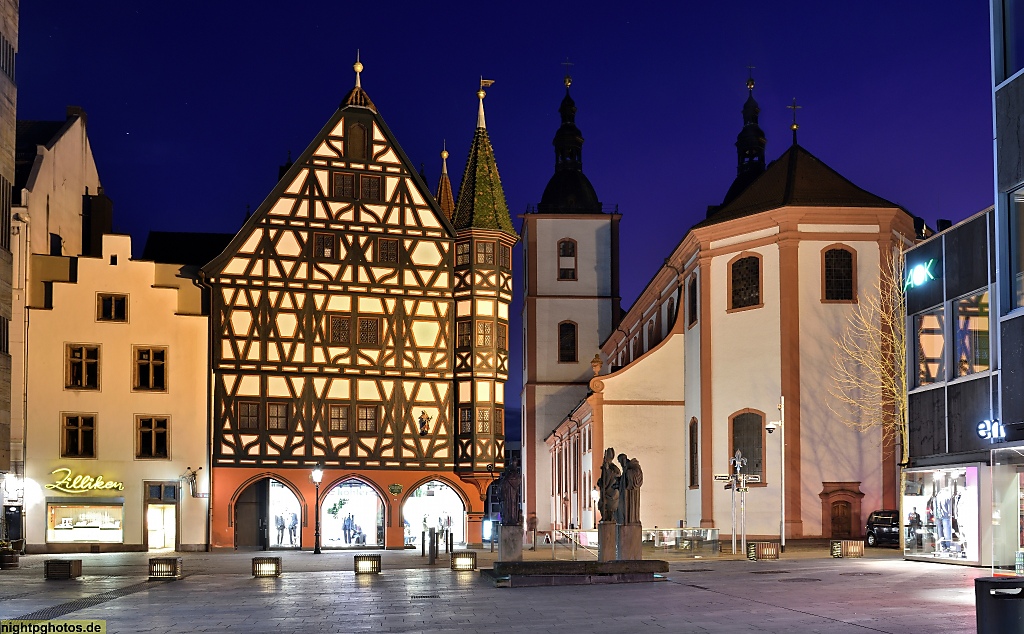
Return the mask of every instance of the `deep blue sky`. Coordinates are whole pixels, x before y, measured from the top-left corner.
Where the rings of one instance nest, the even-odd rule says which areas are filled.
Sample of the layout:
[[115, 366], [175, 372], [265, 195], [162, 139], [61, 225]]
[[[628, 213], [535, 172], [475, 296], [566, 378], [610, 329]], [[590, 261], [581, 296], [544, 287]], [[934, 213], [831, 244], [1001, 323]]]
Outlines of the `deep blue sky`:
[[[298, 155], [353, 85], [352, 64], [358, 47], [364, 64], [363, 85], [413, 162], [425, 164], [431, 188], [437, 183], [442, 142], [447, 139], [450, 171], [457, 187], [475, 123], [478, 76], [497, 80], [486, 98], [487, 120], [512, 216], [537, 202], [553, 169], [552, 137], [558, 125], [564, 59], [571, 58], [578, 124], [586, 138], [583, 166], [605, 204], [617, 204], [622, 214], [622, 304], [628, 307], [684, 232], [703, 217], [707, 205], [719, 203], [735, 174], [735, 138], [740, 129], [747, 67], [753, 64], [769, 161], [779, 156], [790, 143], [788, 103], [799, 100], [800, 144], [855, 183], [928, 219], [961, 219], [993, 202], [988, 3], [953, 0], [905, 3], [736, 0], [732, 2], [414, 2], [22, 2], [18, 66], [20, 119], [63, 119], [65, 104], [83, 105], [89, 115], [89, 133], [103, 184], [115, 203], [115, 230], [132, 234], [139, 254], [148, 230], [235, 231], [249, 206], [255, 209], [271, 189], [289, 150]], [[518, 400], [520, 337], [512, 337], [514, 362], [507, 395]]]

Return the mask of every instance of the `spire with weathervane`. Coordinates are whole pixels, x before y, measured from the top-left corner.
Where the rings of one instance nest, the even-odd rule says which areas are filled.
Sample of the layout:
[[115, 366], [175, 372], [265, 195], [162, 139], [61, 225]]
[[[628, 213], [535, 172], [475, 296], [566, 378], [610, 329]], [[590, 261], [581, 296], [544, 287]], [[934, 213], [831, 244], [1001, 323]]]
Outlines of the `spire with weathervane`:
[[765, 168], [765, 156], [766, 140], [764, 131], [760, 128], [758, 120], [760, 111], [759, 105], [752, 95], [755, 83], [752, 74], [753, 66], [750, 66], [746, 86], [748, 90], [748, 97], [742, 108], [743, 126], [737, 137], [735, 145], [737, 149], [737, 176], [727, 193], [721, 206], [728, 204], [764, 172]]
[[376, 113], [377, 109], [365, 91], [361, 88], [361, 73], [363, 69], [363, 65], [359, 60], [359, 52], [357, 49], [357, 59], [353, 67], [356, 75], [355, 80], [355, 85], [342, 101], [340, 107], [353, 106], [364, 107]]
[[455, 209], [455, 204], [450, 181], [447, 169], [447, 159], [449, 155], [445, 145], [441, 153], [442, 163], [442, 169], [436, 193], [435, 198], [441, 210], [450, 221]]

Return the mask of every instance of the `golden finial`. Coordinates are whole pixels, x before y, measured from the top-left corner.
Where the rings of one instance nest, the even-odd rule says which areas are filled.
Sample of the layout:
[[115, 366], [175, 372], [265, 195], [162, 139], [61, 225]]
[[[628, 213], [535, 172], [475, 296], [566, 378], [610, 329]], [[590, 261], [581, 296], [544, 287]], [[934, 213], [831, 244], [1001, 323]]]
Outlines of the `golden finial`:
[[752, 76], [752, 70], [756, 67], [748, 64], [748, 79], [746, 83], [747, 88], [752, 91], [754, 87], [754, 80]]
[[442, 150], [441, 154], [441, 158], [445, 160], [448, 158], [449, 154], [446, 150]]
[[356, 81], [355, 83], [356, 87], [361, 87], [360, 75], [364, 68], [360, 60], [359, 49], [357, 49], [357, 59], [353, 67], [356, 74]]
[[494, 80], [484, 79], [481, 75], [480, 80], [480, 88], [477, 93], [479, 100], [477, 128], [486, 128], [483, 104], [483, 100], [486, 95], [485, 88], [487, 88], [494, 84]]
[[571, 86], [572, 82], [572, 78], [570, 73], [570, 69], [574, 64], [570, 62], [568, 56], [565, 62], [561, 63], [565, 68], [564, 84], [567, 89]]

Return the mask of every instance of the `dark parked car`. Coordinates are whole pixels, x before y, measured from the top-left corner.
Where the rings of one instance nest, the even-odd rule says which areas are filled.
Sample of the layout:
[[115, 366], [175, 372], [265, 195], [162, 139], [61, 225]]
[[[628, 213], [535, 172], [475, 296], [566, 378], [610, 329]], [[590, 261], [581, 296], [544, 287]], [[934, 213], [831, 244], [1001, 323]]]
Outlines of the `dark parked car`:
[[865, 529], [865, 544], [872, 547], [884, 544], [898, 545], [900, 538], [900, 514], [898, 510], [878, 510], [871, 513], [868, 518]]

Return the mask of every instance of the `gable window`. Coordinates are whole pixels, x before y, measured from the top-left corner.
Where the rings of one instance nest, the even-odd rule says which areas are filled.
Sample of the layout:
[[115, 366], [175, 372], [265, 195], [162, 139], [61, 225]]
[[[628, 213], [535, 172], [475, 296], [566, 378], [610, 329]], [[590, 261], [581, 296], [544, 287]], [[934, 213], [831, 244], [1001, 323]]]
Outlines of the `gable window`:
[[698, 459], [699, 451], [699, 443], [698, 424], [697, 420], [694, 416], [689, 423], [689, 487], [699, 487], [699, 463]]
[[574, 363], [578, 361], [577, 352], [577, 323], [568, 322], [561, 322], [558, 326], [558, 340], [559, 344], [558, 353], [558, 361], [561, 363]]
[[128, 299], [127, 295], [121, 294], [107, 294], [101, 293], [97, 295], [97, 321], [127, 322], [127, 303]]
[[731, 309], [738, 309], [752, 307], [757, 307], [761, 305], [760, 280], [760, 258], [756, 256], [744, 256], [732, 262], [730, 274], [731, 288]]
[[66, 374], [65, 387], [72, 389], [88, 389], [95, 390], [99, 389], [98, 375], [99, 355], [99, 346], [76, 344], [67, 344], [66, 349]]
[[464, 434], [471, 433], [472, 429], [472, 408], [464, 407], [459, 410], [459, 417], [460, 422], [459, 427], [459, 431]]
[[481, 264], [494, 265], [494, 252], [495, 242], [481, 241], [476, 243], [476, 263]]
[[282, 403], [268, 403], [267, 408], [267, 429], [273, 431], [286, 431], [289, 427], [288, 420], [289, 408], [288, 404]]
[[489, 434], [491, 429], [490, 408], [477, 408], [477, 433]]
[[360, 199], [371, 201], [381, 201], [381, 180], [380, 176], [360, 175]]
[[493, 343], [493, 323], [489, 321], [478, 320], [476, 323], [477, 329], [476, 345], [480, 347], [490, 347]]
[[957, 377], [964, 376], [989, 369], [989, 294], [987, 290], [979, 293], [961, 298], [955, 301], [956, 316], [954, 346], [955, 361], [953, 369]]
[[137, 439], [137, 448], [136, 457], [142, 459], [165, 459], [169, 458], [168, 443], [168, 419], [164, 417], [141, 417], [136, 417]]
[[349, 431], [349, 409], [346, 405], [338, 404], [329, 404], [329, 421], [328, 428], [330, 432], [345, 432]]
[[356, 123], [349, 126], [348, 131], [348, 138], [346, 142], [348, 159], [356, 160], [366, 160], [367, 156], [367, 130], [362, 124]]
[[351, 343], [350, 332], [351, 318], [347, 315], [342, 315], [334, 314], [329, 316], [329, 343], [332, 345], [347, 345]]
[[358, 322], [359, 328], [359, 343], [363, 345], [380, 345], [380, 339], [379, 335], [380, 325], [380, 320], [377, 318], [360, 317]]
[[937, 308], [914, 316], [914, 324], [916, 367], [916, 377], [915, 386], [921, 386], [945, 380], [945, 371], [944, 358], [945, 352], [944, 329], [945, 321], [943, 307]]
[[376, 432], [378, 423], [378, 406], [358, 406], [358, 412], [357, 431], [362, 432]]
[[148, 390], [161, 391], [166, 389], [166, 348], [135, 347], [135, 368], [133, 390]]
[[335, 246], [335, 236], [332, 234], [316, 233], [314, 236], [314, 257], [320, 259], [333, 259], [336, 253]]
[[238, 428], [244, 430], [254, 430], [259, 428], [259, 405], [255, 402], [242, 401], [237, 403], [236, 407], [237, 411], [237, 420]]
[[688, 326], [692, 326], [697, 322], [698, 314], [698, 300], [697, 277], [695, 273], [693, 276], [691, 276], [687, 285], [688, 305]]
[[764, 484], [764, 442], [764, 421], [762, 415], [751, 411], [747, 411], [736, 415], [731, 420], [732, 434], [730, 452], [731, 459], [738, 449], [747, 461], [741, 472], [750, 475], [757, 475], [761, 477], [761, 483]]
[[399, 245], [397, 239], [385, 238], [377, 238], [378, 258], [378, 262], [385, 263], [398, 263], [398, 258]]
[[62, 438], [61, 457], [72, 458], [95, 458], [95, 416], [88, 414], [64, 414], [62, 422]]
[[826, 248], [823, 253], [823, 301], [851, 302], [855, 300], [855, 256], [853, 251], [843, 247]]
[[568, 239], [563, 239], [558, 242], [558, 280], [563, 281], [572, 281], [577, 279], [577, 244], [574, 240]]
[[507, 337], [508, 328], [507, 325], [499, 323], [498, 326], [497, 342], [497, 346], [498, 350], [506, 351], [508, 350]]
[[504, 245], [499, 245], [500, 266], [507, 269], [511, 269], [511, 247]]
[[355, 175], [351, 173], [346, 173], [343, 172], [334, 174], [334, 198], [347, 198], [351, 199], [356, 197], [355, 188]]

